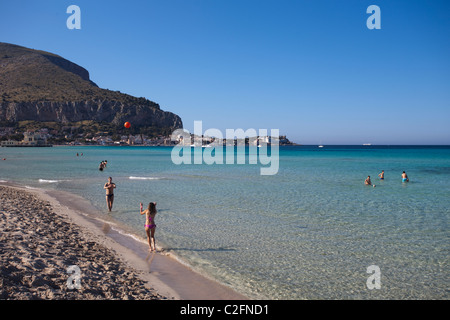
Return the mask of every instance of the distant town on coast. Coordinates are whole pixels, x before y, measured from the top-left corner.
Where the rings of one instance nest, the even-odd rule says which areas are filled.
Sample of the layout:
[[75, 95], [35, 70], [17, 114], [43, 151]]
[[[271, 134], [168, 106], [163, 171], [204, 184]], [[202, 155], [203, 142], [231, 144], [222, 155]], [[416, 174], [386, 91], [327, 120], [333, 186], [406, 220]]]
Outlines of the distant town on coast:
[[[172, 112], [162, 110], [158, 104], [143, 97], [136, 97], [116, 91], [100, 88], [90, 79], [89, 72], [82, 67], [53, 53], [0, 42], [0, 93], [0, 141], [2, 147], [26, 147], [30, 146], [43, 147], [57, 145], [94, 145], [117, 146], [128, 145], [165, 146], [176, 145], [181, 141], [171, 141], [172, 131], [183, 128], [182, 118]], [[246, 144], [271, 143], [270, 138], [257, 137], [244, 139]], [[295, 145], [284, 136], [279, 136], [279, 145]], [[202, 145], [207, 145], [214, 141], [213, 137], [201, 137]], [[198, 143], [198, 139], [191, 135], [191, 144]], [[124, 128], [124, 122], [129, 122], [133, 124]], [[235, 140], [235, 145], [243, 142]]]
[[[179, 139], [172, 141], [170, 135], [157, 134], [153, 135], [137, 134], [128, 134], [113, 133], [105, 131], [91, 132], [80, 132], [80, 128], [75, 126], [64, 126], [59, 130], [55, 129], [43, 128], [36, 130], [26, 130], [22, 132], [14, 127], [0, 127], [0, 139], [2, 147], [49, 147], [55, 145], [89, 145], [112, 146], [127, 146], [131, 145], [154, 146], [171, 146], [176, 145], [183, 141]], [[271, 137], [248, 137], [243, 141], [234, 138], [234, 146], [242, 142], [246, 145], [258, 145], [262, 143], [271, 144]], [[202, 141], [202, 145], [207, 146], [216, 140], [212, 137], [197, 137], [191, 133], [191, 140], [190, 144], [193, 145], [197, 141]], [[279, 145], [297, 145], [292, 142], [285, 136], [279, 136]], [[226, 146], [227, 140], [223, 139], [222, 143]]]

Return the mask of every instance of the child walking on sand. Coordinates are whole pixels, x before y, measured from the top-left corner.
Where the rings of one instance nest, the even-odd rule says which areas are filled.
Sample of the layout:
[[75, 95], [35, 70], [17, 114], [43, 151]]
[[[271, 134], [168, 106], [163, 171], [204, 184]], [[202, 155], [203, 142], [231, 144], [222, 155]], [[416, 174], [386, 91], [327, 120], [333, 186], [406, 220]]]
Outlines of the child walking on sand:
[[[140, 213], [141, 215], [146, 214], [145, 229], [147, 235], [150, 251], [156, 251], [156, 246], [155, 239], [154, 235], [156, 226], [154, 218], [155, 218], [157, 212], [156, 207], [156, 202], [150, 202], [147, 209], [144, 211], [142, 211], [143, 207], [143, 203], [140, 203]], [[153, 250], [152, 247], [152, 238], [153, 240]]]

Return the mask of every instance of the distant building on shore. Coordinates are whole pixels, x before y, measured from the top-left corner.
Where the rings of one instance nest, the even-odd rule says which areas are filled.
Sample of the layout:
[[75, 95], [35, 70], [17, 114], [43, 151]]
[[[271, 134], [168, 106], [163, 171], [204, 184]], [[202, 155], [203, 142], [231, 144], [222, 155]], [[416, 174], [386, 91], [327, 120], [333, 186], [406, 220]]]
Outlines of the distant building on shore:
[[20, 142], [12, 140], [5, 140], [7, 141], [2, 141], [1, 143], [1, 147], [9, 147], [20, 146]]
[[2, 141], [1, 144], [2, 147], [47, 147], [52, 146], [51, 144], [47, 144], [47, 140], [46, 135], [34, 132], [28, 131], [23, 133], [24, 137], [22, 141], [14, 141], [12, 140]]
[[47, 141], [46, 136], [35, 132], [31, 132], [29, 130], [28, 132], [24, 132], [24, 138], [22, 141], [22, 145], [36, 146], [41, 145], [47, 145]]

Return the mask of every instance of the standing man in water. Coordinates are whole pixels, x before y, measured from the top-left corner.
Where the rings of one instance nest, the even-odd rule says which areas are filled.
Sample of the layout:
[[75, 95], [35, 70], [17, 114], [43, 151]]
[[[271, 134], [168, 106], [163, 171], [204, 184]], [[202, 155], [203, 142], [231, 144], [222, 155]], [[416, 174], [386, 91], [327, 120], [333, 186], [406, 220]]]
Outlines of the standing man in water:
[[406, 171], [403, 171], [402, 176], [402, 181], [405, 182], [409, 182], [409, 179], [406, 173], [404, 172]]
[[113, 204], [114, 198], [114, 194], [113, 192], [116, 187], [115, 183], [112, 183], [112, 179], [110, 176], [107, 183], [105, 183], [104, 188], [105, 190], [106, 188], [106, 199], [108, 210], [111, 211]]

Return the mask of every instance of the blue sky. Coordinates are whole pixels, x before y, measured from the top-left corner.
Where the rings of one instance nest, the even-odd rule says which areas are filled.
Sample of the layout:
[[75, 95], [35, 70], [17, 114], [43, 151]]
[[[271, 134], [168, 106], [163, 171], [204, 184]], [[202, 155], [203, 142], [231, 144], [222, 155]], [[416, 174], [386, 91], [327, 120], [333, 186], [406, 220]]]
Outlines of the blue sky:
[[[294, 142], [308, 144], [450, 144], [450, 13], [450, 1], [312, 0], [172, 0], [89, 1], [79, 0], [27, 1], [0, 1], [0, 41], [56, 53], [86, 68], [90, 73], [91, 79], [101, 87], [147, 98], [160, 104], [161, 108], [180, 115], [186, 128], [192, 132], [194, 120], [203, 120], [203, 130], [218, 127], [224, 134], [226, 128], [278, 129]], [[66, 8], [73, 3], [81, 8], [81, 30], [68, 30]], [[381, 30], [369, 30], [366, 25], [368, 5], [379, 5], [381, 12]]]

